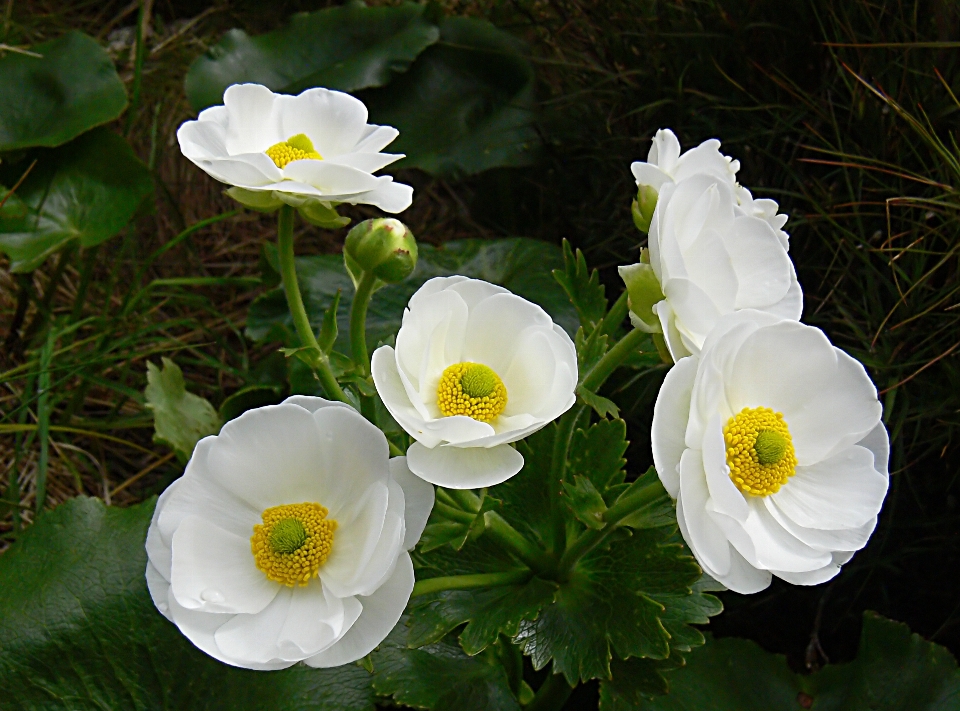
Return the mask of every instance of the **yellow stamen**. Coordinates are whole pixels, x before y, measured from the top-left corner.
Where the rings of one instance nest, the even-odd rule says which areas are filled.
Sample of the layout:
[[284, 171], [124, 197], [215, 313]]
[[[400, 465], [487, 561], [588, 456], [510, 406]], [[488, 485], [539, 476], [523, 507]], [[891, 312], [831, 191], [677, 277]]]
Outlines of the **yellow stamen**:
[[726, 453], [726, 462], [730, 469], [730, 478], [743, 493], [755, 496], [765, 496], [777, 492], [795, 472], [797, 462], [789, 430], [782, 414], [769, 408], [745, 408], [729, 420], [723, 430]]
[[493, 370], [485, 365], [467, 362], [462, 362], [447, 367], [442, 374], [437, 391], [437, 405], [444, 416], [464, 415], [482, 422], [490, 422], [502, 413], [507, 403], [507, 391], [501, 380]]
[[306, 503], [283, 505], [266, 509], [262, 515], [263, 524], [258, 524], [253, 527], [254, 534], [251, 538], [251, 547], [256, 565], [269, 579], [290, 587], [307, 585], [314, 577], [331, 552], [334, 532], [338, 521], [326, 518], [328, 510], [319, 503]]
[[322, 156], [317, 152], [309, 138], [304, 134], [298, 134], [282, 142], [274, 144], [265, 151], [277, 166], [282, 169], [289, 163], [297, 160], [306, 159], [322, 160]]

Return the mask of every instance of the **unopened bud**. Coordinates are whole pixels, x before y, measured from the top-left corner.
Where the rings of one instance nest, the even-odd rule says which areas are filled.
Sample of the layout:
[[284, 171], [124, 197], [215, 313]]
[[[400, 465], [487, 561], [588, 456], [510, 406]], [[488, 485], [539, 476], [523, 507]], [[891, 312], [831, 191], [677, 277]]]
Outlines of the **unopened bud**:
[[641, 185], [638, 190], [637, 199], [633, 201], [631, 208], [632, 215], [635, 226], [642, 232], [647, 233], [649, 230], [656, 206], [658, 198], [658, 191], [650, 185]]
[[644, 263], [641, 259], [641, 263], [618, 267], [618, 271], [627, 288], [631, 322], [637, 328], [648, 333], [658, 333], [663, 331], [657, 314], [653, 311], [653, 306], [665, 298], [653, 268], [649, 263]]
[[379, 218], [364, 221], [351, 229], [346, 238], [344, 249], [344, 256], [347, 267], [356, 282], [364, 272], [371, 272], [382, 281], [388, 283], [398, 283], [407, 278], [413, 271], [416, 265], [418, 253], [416, 241], [411, 231], [401, 221], [391, 218]]

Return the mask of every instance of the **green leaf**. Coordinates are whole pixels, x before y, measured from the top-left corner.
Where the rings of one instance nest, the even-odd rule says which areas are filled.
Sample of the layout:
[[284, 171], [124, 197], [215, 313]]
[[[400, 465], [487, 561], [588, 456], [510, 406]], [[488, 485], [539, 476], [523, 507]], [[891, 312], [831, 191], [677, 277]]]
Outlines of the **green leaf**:
[[492, 648], [474, 657], [465, 654], [453, 640], [447, 639], [416, 649], [408, 647], [409, 617], [405, 615], [387, 638], [371, 656], [374, 668], [374, 687], [379, 694], [392, 696], [399, 703], [435, 711], [520, 711], [520, 705], [510, 690], [507, 674]]
[[[399, 329], [404, 308], [415, 291], [429, 278], [459, 274], [499, 284], [543, 307], [557, 323], [572, 333], [576, 328], [576, 316], [563, 292], [549, 276], [548, 268], [561, 262], [560, 250], [555, 245], [524, 238], [510, 238], [494, 240], [475, 239], [448, 242], [441, 248], [420, 244], [417, 266], [413, 274], [404, 282], [385, 286], [374, 294], [367, 316], [367, 338], [371, 345], [388, 341]], [[347, 349], [346, 336], [349, 332], [349, 312], [354, 290], [341, 255], [320, 255], [296, 258], [298, 277], [307, 313], [315, 330], [322, 326], [323, 315], [340, 289], [345, 295], [338, 322], [339, 337], [334, 347], [343, 352]], [[250, 307], [247, 322], [247, 336], [256, 341], [278, 340], [290, 345], [298, 344], [284, 294], [280, 288], [257, 298]]]
[[126, 92], [109, 56], [94, 39], [78, 31], [72, 31], [54, 40], [35, 45], [28, 54], [7, 51], [0, 59], [0, 152], [39, 146], [54, 147], [65, 143], [94, 127], [111, 121], [119, 116], [127, 106]]
[[[47, 257], [75, 239], [83, 247], [94, 246], [114, 236], [130, 222], [140, 206], [154, 191], [149, 171], [134, 155], [129, 145], [120, 137], [105, 128], [98, 128], [57, 149], [41, 149], [36, 152], [37, 163], [16, 193], [28, 210], [19, 216], [0, 215], [0, 249], [10, 257], [12, 272], [28, 272], [40, 266]], [[13, 183], [30, 163], [22, 161], [12, 166], [0, 166], [0, 182]]]
[[586, 429], [578, 428], [573, 435], [569, 451], [567, 469], [567, 478], [572, 480], [577, 476], [588, 478], [599, 492], [604, 493], [609, 487], [619, 485], [624, 481], [626, 461], [623, 457], [629, 444], [626, 438], [626, 424], [622, 419], [599, 421]]
[[405, 71], [419, 54], [439, 38], [439, 28], [425, 17], [425, 5], [405, 3], [397, 7], [367, 7], [360, 3], [349, 3], [342, 6], [294, 15], [286, 27], [252, 38], [240, 29], [229, 30], [219, 42], [190, 66], [184, 84], [189, 103], [197, 110], [221, 103], [224, 90], [232, 84], [249, 82], [262, 84], [277, 92], [296, 94], [305, 89], [317, 86], [346, 91], [386, 85], [397, 74]]
[[155, 503], [151, 501], [125, 509], [104, 506], [99, 500], [82, 497], [73, 499], [40, 517], [0, 559], [0, 687], [5, 711], [46, 711], [50, 709], [138, 709], [146, 711], [216, 711], [220, 709], [266, 709], [280, 711], [373, 711], [373, 694], [368, 673], [355, 664], [326, 670], [299, 667], [268, 673], [233, 668], [216, 661], [196, 649], [179, 631], [156, 611], [146, 589], [144, 541]]
[[619, 415], [619, 408], [614, 402], [602, 396], [600, 396], [582, 385], [577, 387], [576, 392], [582, 402], [592, 408], [601, 418], [617, 418]]
[[810, 676], [793, 674], [783, 656], [767, 653], [752, 641], [728, 638], [708, 640], [706, 645], [690, 654], [685, 667], [668, 674], [669, 695], [648, 701], [642, 708], [652, 711], [684, 711], [707, 708], [715, 711], [791, 711], [800, 707], [826, 711], [952, 711], [960, 705], [960, 671], [948, 650], [912, 634], [906, 626], [867, 612], [864, 616], [858, 658], [851, 663], [831, 665]]
[[599, 329], [593, 329], [588, 338], [582, 325], [577, 331], [574, 341], [577, 353], [578, 367], [581, 377], [590, 371], [608, 350], [608, 336]]
[[324, 313], [322, 324], [317, 340], [321, 350], [324, 354], [329, 354], [338, 336], [338, 325], [337, 321], [339, 305], [342, 294], [342, 291], [338, 290], [331, 303]]
[[656, 487], [660, 492], [658, 497], [620, 521], [621, 525], [637, 528], [654, 528], [662, 526], [676, 526], [676, 504], [663, 487], [655, 470], [652, 465], [646, 472], [621, 491], [622, 486], [608, 492], [608, 497], [612, 498], [612, 494], [617, 493], [618, 495], [611, 505], [649, 486]]
[[174, 449], [182, 462], [187, 462], [197, 442], [205, 436], [217, 434], [223, 422], [214, 408], [206, 399], [186, 391], [182, 370], [170, 359], [162, 357], [162, 370], [151, 362], [147, 363], [147, 385], [145, 389], [146, 407], [153, 412], [155, 429], [154, 441], [165, 444]]
[[951, 711], [960, 707], [960, 673], [956, 661], [947, 649], [912, 634], [906, 625], [888, 620], [871, 611], [864, 614], [858, 658], [852, 663], [828, 666], [808, 679], [807, 691], [814, 701], [817, 711], [898, 711], [903, 708], [912, 711]]
[[582, 328], [589, 334], [603, 318], [607, 310], [607, 301], [605, 297], [605, 288], [599, 281], [599, 275], [596, 269], [589, 271], [583, 253], [578, 249], [574, 253], [568, 240], [563, 239], [564, 268], [553, 270], [553, 276], [562, 287], [577, 310]]
[[583, 476], [576, 476], [574, 485], [563, 481], [563, 486], [566, 497], [566, 503], [576, 518], [589, 528], [600, 529], [606, 525], [602, 518], [602, 514], [607, 508], [602, 495], [594, 486], [591, 480]]
[[665, 660], [639, 659], [620, 660], [615, 658], [611, 662], [612, 679], [600, 681], [600, 711], [634, 711], [641, 708], [647, 698], [668, 693], [667, 681], [662, 672], [683, 666], [684, 661], [681, 655], [675, 653]]
[[422, 53], [407, 72], [397, 77], [386, 87], [361, 93], [373, 122], [397, 127], [401, 133], [389, 150], [408, 156], [394, 165], [403, 168], [419, 168], [435, 175], [462, 176], [495, 167], [530, 165], [540, 141], [533, 124], [535, 119], [534, 72], [525, 54], [525, 46], [516, 38], [485, 21], [466, 17], [453, 17], [441, 21], [439, 42]]
[[[611, 678], [610, 661], [614, 651], [619, 658], [640, 657], [665, 660], [671, 653], [671, 636], [661, 619], [668, 611], [654, 597], [658, 595], [678, 595], [685, 599], [697, 595], [689, 589], [700, 576], [699, 568], [670, 530], [661, 528], [634, 532], [632, 536], [625, 531], [618, 532], [609, 548], [596, 549], [581, 560], [568, 582], [560, 586], [554, 603], [543, 608], [537, 619], [524, 621], [517, 637], [536, 669], [544, 668], [552, 659], [556, 671], [564, 674], [569, 683], [596, 678]], [[673, 613], [684, 618], [684, 609], [680, 608]]]

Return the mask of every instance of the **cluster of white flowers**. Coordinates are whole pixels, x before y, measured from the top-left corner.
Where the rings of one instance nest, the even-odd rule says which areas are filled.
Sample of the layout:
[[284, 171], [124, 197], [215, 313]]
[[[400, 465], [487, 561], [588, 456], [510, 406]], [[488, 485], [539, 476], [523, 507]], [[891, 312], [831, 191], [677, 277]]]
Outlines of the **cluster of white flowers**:
[[[399, 425], [415, 440], [404, 457], [390, 458], [386, 436], [348, 405], [300, 396], [243, 414], [197, 445], [184, 475], [160, 497], [149, 532], [147, 580], [155, 604], [197, 647], [228, 664], [257, 669], [279, 669], [301, 661], [320, 668], [357, 661], [377, 646], [398, 621], [415, 585], [410, 555], [434, 505], [434, 484], [454, 489], [493, 487], [520, 472], [524, 461], [512, 444], [547, 425], [573, 406], [580, 376], [574, 342], [540, 307], [488, 282], [455, 276], [429, 279], [409, 301], [394, 347], [382, 346], [372, 355], [371, 372], [378, 394]], [[650, 235], [640, 263], [620, 268], [628, 289], [632, 324], [659, 339], [674, 363], [657, 398], [652, 429], [653, 456], [660, 479], [676, 503], [679, 528], [704, 571], [733, 590], [749, 594], [769, 586], [772, 574], [796, 584], [815, 584], [833, 577], [873, 531], [888, 486], [888, 442], [875, 389], [861, 364], [831, 345], [821, 330], [801, 324], [802, 296], [776, 202], [755, 198], [735, 181], [739, 163], [723, 155], [714, 139], [682, 154], [673, 132], [660, 130], [647, 160], [632, 165], [639, 190], [634, 219]], [[332, 210], [339, 203], [364, 203], [397, 213], [411, 204], [412, 188], [372, 174], [401, 156], [378, 152], [398, 135], [394, 128], [368, 125], [364, 104], [342, 93], [313, 88], [295, 97], [277, 95], [258, 85], [237, 85], [226, 90], [223, 106], [208, 109], [178, 131], [182, 153], [216, 179], [231, 185], [229, 194], [251, 207]]]
[[677, 519], [683, 535], [704, 570], [732, 590], [748, 594], [768, 587], [772, 574], [794, 584], [816, 584], [832, 578], [872, 534], [887, 490], [889, 447], [876, 390], [861, 364], [831, 344], [821, 330], [801, 324], [802, 294], [789, 254], [789, 237], [782, 229], [787, 219], [773, 200], [757, 199], [735, 181], [739, 162], [721, 154], [719, 141], [709, 140], [683, 154], [672, 131], [659, 130], [647, 160], [630, 166], [638, 184], [640, 223], [649, 218], [648, 249], [641, 263], [620, 269], [628, 288], [632, 322], [636, 327], [662, 337], [675, 363], [657, 397], [651, 438], [656, 469], [666, 489], [677, 502]]

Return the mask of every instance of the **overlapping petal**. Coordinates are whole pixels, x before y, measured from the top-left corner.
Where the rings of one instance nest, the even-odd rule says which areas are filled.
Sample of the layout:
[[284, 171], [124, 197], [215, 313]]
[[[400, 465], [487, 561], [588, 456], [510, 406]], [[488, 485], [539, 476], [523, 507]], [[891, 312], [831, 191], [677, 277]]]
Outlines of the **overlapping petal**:
[[[698, 355], [681, 359], [667, 377], [656, 402], [652, 431], [654, 462], [665, 488], [677, 501], [677, 514], [681, 532], [703, 569], [732, 590], [747, 593], [765, 588], [772, 574], [794, 584], [817, 584], [833, 577], [854, 552], [865, 545], [875, 526], [888, 486], [889, 437], [880, 421], [881, 410], [874, 387], [862, 366], [830, 343], [820, 330], [749, 308], [720, 318]], [[733, 482], [722, 428], [740, 411], [764, 407], [782, 413], [798, 463], [778, 489], [763, 495], [746, 494]]]
[[[235, 187], [230, 195], [250, 206], [265, 209], [284, 203], [299, 207], [312, 200], [328, 205], [342, 203], [374, 205], [389, 213], [401, 212], [412, 203], [412, 187], [394, 182], [390, 176], [373, 176], [375, 172], [400, 159], [402, 155], [379, 152], [399, 135], [395, 128], [367, 124], [367, 109], [361, 101], [344, 93], [320, 88], [309, 89], [296, 96], [275, 94], [263, 86], [252, 83], [230, 86], [224, 93], [224, 105], [204, 110], [195, 121], [184, 122], [177, 134], [182, 154], [217, 180]], [[280, 168], [266, 153], [269, 148], [299, 135], [307, 136], [320, 158], [295, 160]]]
[[[309, 658], [320, 667], [324, 659], [346, 664], [365, 655], [387, 635], [405, 606], [414, 584], [408, 549], [415, 546], [433, 506], [433, 487], [409, 473], [404, 457], [389, 460], [386, 440], [382, 433], [347, 405], [296, 395], [280, 405], [251, 410], [225, 425], [220, 434], [200, 441], [183, 477], [168, 488], [158, 502], [147, 538], [147, 584], [156, 605], [197, 647], [227, 664], [254, 669], [280, 669]], [[307, 502], [320, 503], [337, 522], [330, 554], [305, 586], [288, 587], [265, 577], [251, 553], [251, 538], [265, 508]]]
[[[452, 488], [473, 488], [496, 485], [517, 473], [524, 463], [521, 455], [510, 445], [545, 426], [573, 405], [578, 374], [575, 348], [570, 338], [540, 307], [488, 282], [456, 276], [430, 279], [410, 298], [394, 348], [382, 345], [372, 356], [372, 373], [379, 395], [395, 419], [417, 442], [409, 449], [407, 464], [414, 474], [432, 483]], [[480, 421], [464, 414], [441, 413], [437, 392], [442, 375], [449, 366], [470, 362], [491, 368], [508, 392], [504, 409], [489, 421]]]

